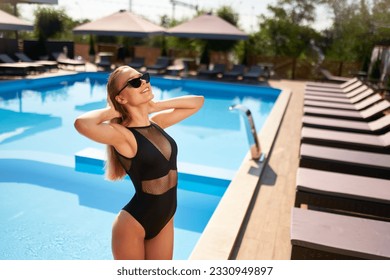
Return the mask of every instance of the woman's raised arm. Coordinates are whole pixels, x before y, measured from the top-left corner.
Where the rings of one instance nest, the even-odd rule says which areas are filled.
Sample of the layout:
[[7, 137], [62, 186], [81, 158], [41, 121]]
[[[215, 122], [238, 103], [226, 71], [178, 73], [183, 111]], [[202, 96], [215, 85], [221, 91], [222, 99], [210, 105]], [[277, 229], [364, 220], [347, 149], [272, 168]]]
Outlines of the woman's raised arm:
[[97, 142], [105, 144], [114, 145], [116, 141], [118, 141], [121, 136], [122, 135], [118, 129], [116, 124], [112, 124], [107, 121], [120, 117], [120, 115], [112, 106], [108, 106], [108, 107], [101, 109], [90, 111], [85, 113], [80, 116], [75, 120], [74, 125], [77, 131], [81, 134]]
[[149, 113], [157, 113], [151, 119], [164, 129], [181, 121], [197, 112], [203, 105], [204, 101], [204, 97], [202, 96], [189, 95], [155, 102], [154, 100], [149, 103]]

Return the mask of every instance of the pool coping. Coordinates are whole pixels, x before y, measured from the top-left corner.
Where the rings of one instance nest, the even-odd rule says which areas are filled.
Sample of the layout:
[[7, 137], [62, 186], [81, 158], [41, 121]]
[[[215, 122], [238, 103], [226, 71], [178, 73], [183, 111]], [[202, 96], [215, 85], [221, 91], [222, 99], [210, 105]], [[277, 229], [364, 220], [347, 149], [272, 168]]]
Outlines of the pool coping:
[[189, 260], [228, 260], [232, 253], [243, 222], [246, 216], [253, 196], [259, 184], [260, 178], [265, 166], [277, 135], [288, 104], [291, 96], [291, 90], [287, 88], [279, 88], [281, 92], [276, 101], [273, 108], [261, 130], [257, 133], [262, 151], [266, 156], [262, 162], [252, 161], [250, 152], [247, 153], [241, 165], [232, 181], [229, 185], [219, 204], [193, 250], [190, 256]]

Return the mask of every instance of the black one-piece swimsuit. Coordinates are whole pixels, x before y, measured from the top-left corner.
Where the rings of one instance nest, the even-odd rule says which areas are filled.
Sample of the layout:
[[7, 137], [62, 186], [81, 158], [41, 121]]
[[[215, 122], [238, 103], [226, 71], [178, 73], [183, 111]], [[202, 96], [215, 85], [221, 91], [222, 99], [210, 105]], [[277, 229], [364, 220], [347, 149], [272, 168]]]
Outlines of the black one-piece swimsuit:
[[128, 129], [134, 134], [137, 144], [137, 150], [136, 155], [132, 158], [128, 158], [122, 155], [117, 152], [118, 158], [124, 168], [135, 186], [135, 194], [128, 204], [122, 208], [133, 216], [143, 227], [145, 231], [145, 239], [152, 239], [160, 232], [173, 216], [176, 210], [177, 204], [177, 146], [174, 140], [161, 128], [156, 123], [152, 123], [148, 126], [142, 127], [129, 127]]

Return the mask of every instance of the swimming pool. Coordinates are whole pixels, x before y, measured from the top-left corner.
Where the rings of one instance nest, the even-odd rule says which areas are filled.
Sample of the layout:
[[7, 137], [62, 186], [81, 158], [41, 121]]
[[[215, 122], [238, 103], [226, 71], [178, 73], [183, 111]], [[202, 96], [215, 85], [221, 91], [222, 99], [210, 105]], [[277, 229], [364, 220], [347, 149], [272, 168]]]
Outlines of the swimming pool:
[[[42, 81], [23, 81], [0, 84], [0, 150], [2, 154], [0, 164], [1, 209], [0, 220], [7, 225], [0, 233], [4, 237], [0, 250], [0, 259], [111, 259], [109, 244], [111, 223], [116, 212], [131, 196], [132, 189], [129, 180], [115, 184], [103, 181], [100, 175], [74, 172], [74, 154], [87, 147], [102, 149], [104, 147], [80, 136], [73, 129], [74, 118], [82, 112], [104, 106], [106, 74], [82, 74], [67, 77], [53, 78]], [[179, 174], [179, 204], [175, 222], [175, 259], [186, 259], [203, 230], [248, 149], [243, 121], [239, 115], [228, 111], [228, 106], [239, 102], [250, 108], [259, 129], [269, 113], [280, 90], [254, 86], [243, 86], [186, 80], [174, 80], [152, 77], [152, 84], [156, 99], [172, 97], [188, 93], [206, 95], [205, 106], [197, 115], [167, 130], [179, 142], [179, 167], [187, 171]], [[96, 247], [101, 251], [90, 250]], [[104, 198], [110, 198], [108, 203]]]

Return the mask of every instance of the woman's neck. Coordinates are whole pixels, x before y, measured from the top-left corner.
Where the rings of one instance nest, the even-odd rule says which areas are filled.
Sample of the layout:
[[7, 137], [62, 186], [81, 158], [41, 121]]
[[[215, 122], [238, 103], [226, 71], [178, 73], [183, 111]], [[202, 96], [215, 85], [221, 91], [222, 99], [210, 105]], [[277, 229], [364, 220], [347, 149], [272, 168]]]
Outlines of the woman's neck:
[[122, 123], [125, 126], [134, 126], [132, 127], [140, 126], [146, 126], [150, 125], [149, 115], [147, 106], [144, 106], [140, 107], [131, 107], [127, 108], [129, 113], [129, 115], [127, 118], [126, 117]]

